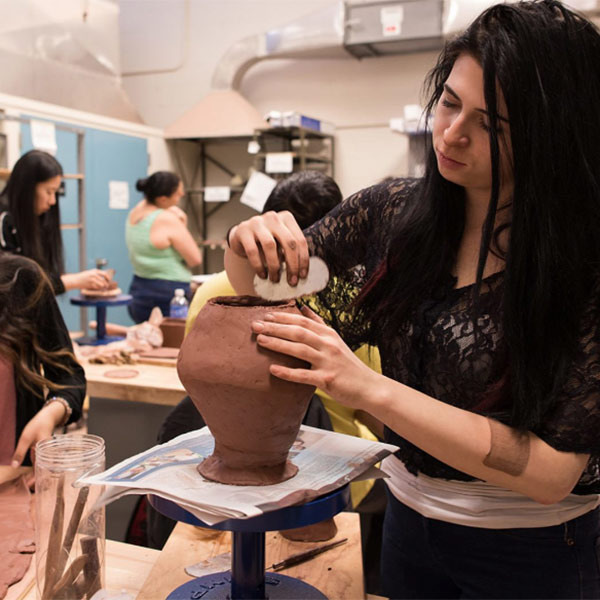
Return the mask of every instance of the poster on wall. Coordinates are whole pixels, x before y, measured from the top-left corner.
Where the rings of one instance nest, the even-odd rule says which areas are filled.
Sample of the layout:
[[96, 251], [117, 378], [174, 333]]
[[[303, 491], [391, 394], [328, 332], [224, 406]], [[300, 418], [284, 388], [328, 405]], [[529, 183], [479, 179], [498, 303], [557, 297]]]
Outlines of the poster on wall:
[[208, 186], [204, 188], [204, 202], [226, 202], [230, 200], [231, 191], [229, 186]]
[[32, 119], [30, 123], [32, 144], [35, 149], [47, 152], [53, 156], [55, 156], [57, 151], [56, 132], [54, 122], [36, 120]]
[[129, 208], [129, 187], [127, 181], [109, 181], [109, 209], [126, 210]]
[[292, 173], [293, 169], [293, 152], [277, 152], [275, 153], [267, 153], [265, 161], [265, 173]]
[[260, 172], [257, 171], [252, 173], [244, 190], [240, 198], [240, 202], [252, 208], [258, 212], [261, 212], [268, 197], [276, 184], [276, 180]]

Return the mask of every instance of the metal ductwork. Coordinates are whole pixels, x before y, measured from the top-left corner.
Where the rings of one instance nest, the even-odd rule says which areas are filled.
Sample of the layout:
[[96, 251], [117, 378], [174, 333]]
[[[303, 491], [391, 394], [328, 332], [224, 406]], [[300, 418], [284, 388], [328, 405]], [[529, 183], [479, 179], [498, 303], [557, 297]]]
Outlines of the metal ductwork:
[[310, 14], [285, 26], [239, 40], [222, 56], [214, 72], [211, 84], [212, 89], [239, 89], [240, 82], [249, 68], [258, 62], [266, 59], [281, 58], [338, 58], [347, 56], [343, 50], [345, 2], [335, 2], [326, 8]]
[[0, 92], [110, 117], [139, 123], [143, 121], [121, 86], [119, 52], [119, 5], [111, 0], [0, 0], [2, 19], [0, 23], [0, 70], [3, 74]]
[[[459, 3], [455, 0], [388, 0], [361, 2], [354, 0], [334, 2], [326, 7], [284, 26], [242, 39], [229, 48], [219, 61], [212, 78], [210, 91], [202, 100], [165, 129], [165, 136], [170, 139], [245, 136], [252, 135], [254, 129], [267, 126], [262, 117], [238, 91], [244, 75], [256, 63], [269, 59], [351, 58], [411, 52], [441, 47], [444, 36], [464, 22], [479, 12], [494, 0], [464, 0]], [[458, 10], [459, 4], [469, 10]]]
[[[328, 58], [381, 56], [437, 49], [441, 48], [446, 38], [465, 28], [474, 17], [487, 7], [495, 4], [497, 0], [377, 0], [370, 1], [348, 0], [333, 3], [326, 8], [310, 14], [285, 26], [242, 39], [232, 46], [220, 59], [212, 79], [212, 89], [239, 89], [241, 80], [250, 67], [262, 60], [278, 58]], [[592, 3], [597, 0], [581, 0]]]
[[[165, 129], [167, 138], [194, 138], [239, 135], [251, 135], [255, 128], [267, 126], [260, 115], [238, 92], [243, 77], [254, 64], [267, 59], [362, 58], [440, 49], [446, 39], [465, 29], [472, 20], [486, 8], [496, 4], [498, 0], [348, 0], [337, 2], [284, 26], [241, 39], [227, 50], [218, 63], [211, 82], [211, 92], [197, 105]], [[569, 5], [588, 14], [595, 14], [600, 0], [570, 0]], [[219, 109], [224, 101], [232, 111], [226, 119]]]

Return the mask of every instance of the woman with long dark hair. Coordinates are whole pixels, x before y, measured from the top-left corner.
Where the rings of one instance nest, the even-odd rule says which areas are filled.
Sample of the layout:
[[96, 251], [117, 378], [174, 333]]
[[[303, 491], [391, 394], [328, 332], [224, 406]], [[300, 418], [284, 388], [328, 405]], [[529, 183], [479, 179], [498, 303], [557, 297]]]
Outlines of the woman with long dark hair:
[[169, 305], [176, 289], [181, 288], [189, 296], [191, 276], [191, 269], [201, 266], [202, 256], [198, 246], [187, 228], [187, 216], [177, 205], [184, 193], [183, 184], [178, 174], [166, 171], [159, 171], [137, 181], [136, 187], [145, 197], [135, 206], [129, 214], [126, 225], [126, 241], [134, 273], [129, 292], [134, 298], [128, 306], [129, 314], [137, 324], [148, 319], [153, 308], [157, 305], [165, 317], [169, 315]]
[[58, 194], [63, 174], [62, 166], [52, 155], [39, 150], [32, 150], [21, 156], [14, 166], [5, 188], [0, 196], [0, 249], [31, 258], [43, 268], [50, 279], [55, 293], [59, 294], [71, 289], [101, 289], [107, 287], [108, 275], [97, 268], [69, 274], [64, 272], [63, 246], [60, 228], [60, 216]]
[[29, 460], [28, 451], [39, 441], [51, 436], [55, 428], [76, 421], [81, 417], [82, 405], [85, 394], [85, 378], [83, 370], [74, 357], [72, 343], [58, 307], [49, 280], [36, 262], [20, 256], [0, 251], [0, 464], [18, 465]]
[[[423, 179], [400, 179], [360, 191], [303, 234], [290, 215], [278, 213], [252, 218], [231, 231], [225, 265], [237, 292], [249, 292], [254, 273], [277, 280], [283, 254], [290, 284], [307, 274], [309, 253], [323, 257], [333, 276], [320, 301], [345, 317], [327, 325], [311, 312], [295, 318], [275, 313], [252, 327], [260, 346], [299, 357], [312, 365], [309, 370], [272, 366], [273, 376], [319, 386], [341, 403], [370, 412], [387, 425], [387, 439], [400, 449], [384, 462], [389, 501], [384, 528], [382, 594], [394, 598], [599, 598], [600, 592], [598, 561], [600, 482], [600, 197], [600, 34], [592, 23], [553, 0], [495, 5], [481, 14], [463, 34], [447, 43], [429, 77], [428, 113], [433, 113], [432, 142]], [[379, 346], [383, 376], [368, 371], [347, 347], [366, 341]]]

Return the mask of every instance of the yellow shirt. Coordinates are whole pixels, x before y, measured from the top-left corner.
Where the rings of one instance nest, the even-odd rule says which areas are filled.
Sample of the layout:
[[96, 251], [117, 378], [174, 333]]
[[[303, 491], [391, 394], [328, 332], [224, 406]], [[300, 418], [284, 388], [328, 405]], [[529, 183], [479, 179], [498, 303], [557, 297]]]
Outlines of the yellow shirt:
[[[373, 441], [377, 440], [376, 436], [371, 432], [369, 428], [356, 418], [354, 409], [346, 407], [334, 400], [322, 390], [317, 389], [315, 393], [320, 397], [330, 417], [334, 431], [355, 436]], [[224, 271], [216, 274], [201, 285], [196, 291], [189, 307], [185, 333], [189, 332], [199, 312], [209, 299], [218, 296], [231, 296], [236, 294], [228, 279], [227, 275]], [[369, 349], [368, 345], [363, 345], [354, 352], [367, 366], [381, 374], [381, 369], [379, 353], [376, 348]], [[351, 496], [353, 508], [357, 506], [372, 488], [374, 479], [351, 483]]]

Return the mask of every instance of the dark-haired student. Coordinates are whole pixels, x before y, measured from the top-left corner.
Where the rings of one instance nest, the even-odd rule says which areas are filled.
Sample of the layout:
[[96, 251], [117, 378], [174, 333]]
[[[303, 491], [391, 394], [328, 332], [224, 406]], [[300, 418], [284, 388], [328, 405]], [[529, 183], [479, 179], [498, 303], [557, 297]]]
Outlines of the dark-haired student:
[[[230, 280], [239, 294], [247, 291], [255, 273], [276, 280], [283, 255], [291, 285], [306, 274], [310, 253], [326, 261], [333, 276], [321, 298], [349, 302], [331, 328], [307, 308], [298, 317], [276, 313], [251, 326], [261, 347], [305, 360], [310, 368], [270, 367], [273, 376], [322, 388], [341, 404], [368, 412], [387, 425], [386, 438], [400, 449], [383, 462], [388, 493], [382, 552], [382, 595], [391, 598], [600, 598], [598, 543], [600, 536], [600, 216], [600, 33], [591, 22], [554, 0], [496, 4], [480, 14], [464, 33], [447, 43], [429, 77], [428, 112], [433, 113], [432, 142], [423, 179], [397, 179], [358, 192], [303, 233], [289, 213], [268, 213], [241, 223], [230, 232], [225, 262]], [[383, 375], [366, 368], [349, 348], [367, 342], [379, 348]]]
[[32, 150], [21, 156], [14, 166], [5, 188], [0, 196], [0, 250], [22, 255], [32, 259], [42, 267], [50, 279], [55, 294], [60, 294], [72, 289], [104, 289], [108, 282], [108, 274], [98, 269], [91, 269], [75, 273], [65, 273], [62, 238], [60, 228], [60, 214], [58, 196], [63, 174], [62, 166], [51, 154], [38, 150]]
[[86, 384], [83, 370], [74, 357], [70, 338], [53, 293], [50, 282], [38, 264], [24, 257], [0, 251], [0, 464], [31, 464], [30, 451], [38, 441], [51, 436], [55, 428], [77, 421], [81, 416]]
[[202, 264], [202, 256], [198, 247], [187, 227], [187, 216], [176, 204], [184, 194], [183, 183], [177, 174], [166, 171], [157, 171], [149, 177], [137, 180], [136, 188], [145, 196], [129, 213], [126, 225], [126, 241], [134, 273], [129, 292], [134, 298], [128, 308], [131, 317], [137, 323], [147, 320], [153, 308], [158, 305], [164, 316], [168, 316], [170, 302], [176, 288], [182, 288], [189, 295], [191, 276], [191, 270]]

